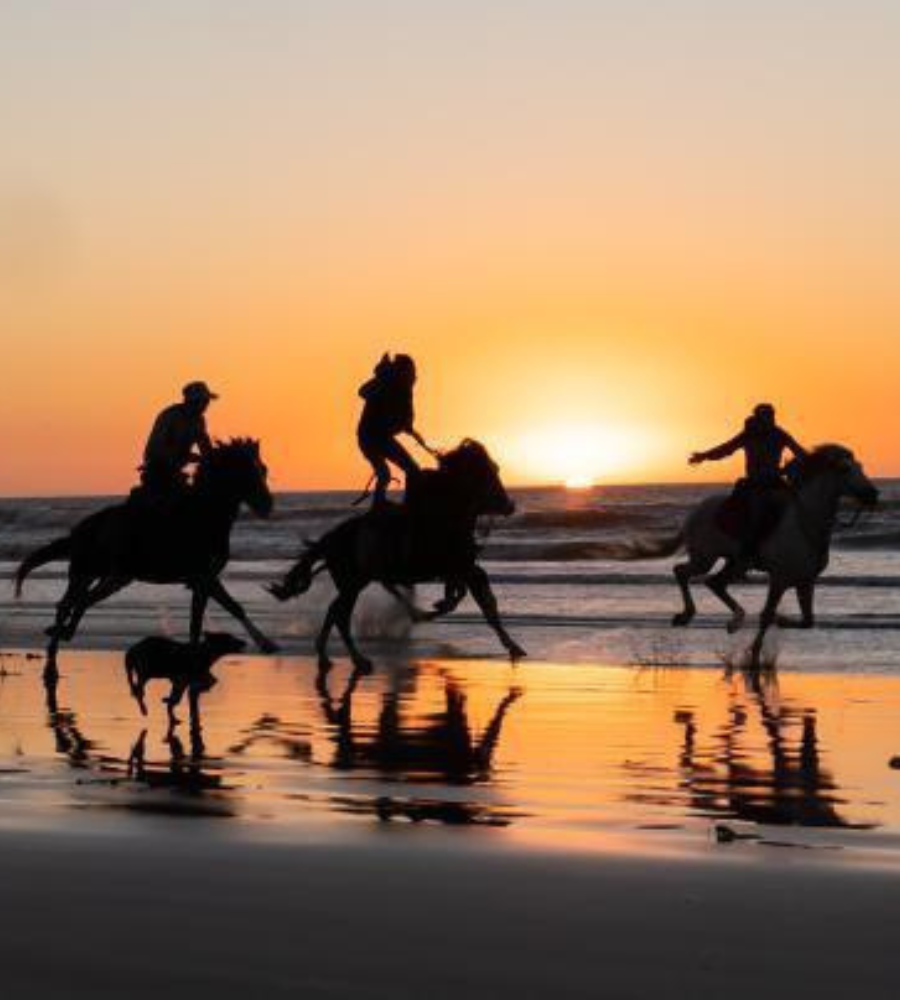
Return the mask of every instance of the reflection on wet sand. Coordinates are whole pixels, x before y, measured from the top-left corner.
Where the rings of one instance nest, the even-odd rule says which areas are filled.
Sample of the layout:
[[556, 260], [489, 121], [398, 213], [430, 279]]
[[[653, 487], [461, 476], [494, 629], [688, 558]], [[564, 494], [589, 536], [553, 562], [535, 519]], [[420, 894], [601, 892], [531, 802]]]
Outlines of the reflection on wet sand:
[[836, 832], [880, 827], [879, 844], [900, 837], [900, 781], [887, 764], [897, 753], [900, 682], [895, 678], [799, 674], [791, 671], [760, 680], [678, 668], [650, 671], [576, 664], [529, 664], [511, 668], [492, 662], [402, 660], [369, 676], [341, 670], [318, 675], [310, 658], [240, 658], [230, 664], [217, 688], [204, 695], [196, 726], [168, 727], [165, 709], [153, 701], [148, 719], [139, 714], [122, 677], [121, 654], [73, 652], [65, 659], [65, 687], [42, 689], [37, 665], [15, 662], [0, 685], [0, 804], [5, 821], [25, 822], [64, 809], [231, 817], [250, 831], [262, 823], [335, 825], [358, 830], [373, 822], [510, 827], [550, 845], [565, 836], [600, 845], [609, 832], [681, 828], [707, 834], [711, 824], [737, 823], [740, 834], [777, 827], [828, 829], [828, 842], [858, 843], [858, 837], [836, 838]]
[[[362, 675], [356, 670], [350, 676], [339, 699], [334, 700], [328, 686], [328, 672], [319, 672], [316, 685], [323, 714], [336, 747], [331, 767], [341, 771], [364, 769], [407, 782], [445, 783], [454, 787], [490, 782], [492, 763], [508, 710], [521, 695], [519, 688], [512, 688], [500, 699], [480, 738], [474, 737], [468, 714], [467, 697], [459, 680], [443, 673], [444, 709], [409, 719], [413, 706], [394, 689], [383, 692], [375, 727], [354, 724], [353, 697]], [[370, 811], [385, 821], [400, 817], [419, 822], [428, 820], [457, 825], [468, 824], [507, 825], [515, 814], [510, 810], [479, 803], [403, 797], [381, 796], [369, 801], [341, 799], [342, 806], [353, 813]]]
[[[822, 765], [817, 715], [814, 707], [787, 703], [781, 700], [776, 673], [740, 675], [728, 690], [725, 717], [707, 743], [703, 743], [695, 712], [683, 709], [675, 712], [672, 720], [683, 732], [673, 788], [629, 794], [630, 801], [658, 804], [687, 800], [689, 809], [699, 816], [733, 819], [758, 825], [823, 827], [856, 829], [869, 828], [874, 824], [854, 822], [844, 817], [838, 808], [847, 804], [832, 773]], [[765, 737], [761, 746], [751, 731], [754, 720]]]
[[[57, 754], [73, 769], [90, 772], [92, 777], [79, 779], [80, 789], [100, 793], [107, 789], [113, 794], [92, 798], [89, 803], [83, 800], [78, 804], [154, 812], [209, 815], [233, 815], [236, 810], [224, 800], [228, 789], [221, 774], [222, 760], [206, 757], [201, 725], [190, 726], [188, 749], [171, 724], [163, 741], [168, 753], [163, 760], [147, 759], [147, 730], [142, 727], [126, 759], [104, 751], [101, 744], [84, 735], [75, 710], [58, 704], [56, 684], [45, 684], [47, 726], [53, 734]], [[183, 800], [207, 797], [215, 792], [216, 804], [190, 807]], [[166, 796], [149, 796], [142, 793], [146, 790], [167, 792]]]

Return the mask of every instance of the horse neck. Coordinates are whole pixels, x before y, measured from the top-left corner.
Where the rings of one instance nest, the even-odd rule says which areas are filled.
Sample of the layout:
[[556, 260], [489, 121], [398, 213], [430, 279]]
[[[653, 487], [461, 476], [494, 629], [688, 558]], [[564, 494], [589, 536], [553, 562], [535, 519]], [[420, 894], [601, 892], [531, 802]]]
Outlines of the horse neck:
[[477, 520], [477, 513], [472, 500], [456, 478], [444, 472], [442, 479], [440, 494], [441, 509], [447, 521], [455, 525], [469, 529], [473, 529]]
[[830, 543], [840, 499], [840, 486], [835, 475], [828, 471], [815, 477], [799, 487], [796, 494], [798, 516], [804, 529], [815, 536], [817, 542], [827, 547]]
[[210, 483], [203, 483], [195, 488], [194, 495], [195, 501], [210, 525], [229, 529], [237, 518], [242, 500], [228, 492], [217, 491]]

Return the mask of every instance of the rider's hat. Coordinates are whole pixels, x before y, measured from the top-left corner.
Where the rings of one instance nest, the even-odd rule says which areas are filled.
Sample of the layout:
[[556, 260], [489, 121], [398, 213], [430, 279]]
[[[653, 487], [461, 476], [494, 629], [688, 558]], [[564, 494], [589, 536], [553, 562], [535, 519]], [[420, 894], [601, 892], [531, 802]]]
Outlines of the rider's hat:
[[197, 402], [214, 400], [218, 398], [217, 394], [213, 393], [205, 382], [201, 381], [194, 381], [185, 385], [182, 391], [185, 402]]

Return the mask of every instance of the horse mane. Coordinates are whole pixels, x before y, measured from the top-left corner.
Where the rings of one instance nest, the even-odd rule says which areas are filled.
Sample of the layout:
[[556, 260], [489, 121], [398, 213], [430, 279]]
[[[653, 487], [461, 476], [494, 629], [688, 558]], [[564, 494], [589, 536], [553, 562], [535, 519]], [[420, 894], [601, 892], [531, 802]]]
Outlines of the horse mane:
[[459, 469], [473, 460], [477, 460], [488, 463], [497, 468], [484, 445], [472, 438], [464, 438], [456, 447], [441, 454], [438, 461], [439, 467], [442, 471], [452, 472]]
[[198, 463], [194, 477], [194, 483], [201, 482], [213, 471], [226, 469], [250, 458], [259, 458], [260, 446], [259, 440], [246, 437], [233, 437], [226, 440], [216, 439], [213, 443], [211, 450], [201, 457]]
[[803, 457], [795, 459], [786, 466], [787, 477], [796, 485], [800, 485], [827, 471], [832, 470], [844, 463], [854, 460], [854, 455], [852, 451], [844, 446], [837, 443], [825, 443], [815, 447]]

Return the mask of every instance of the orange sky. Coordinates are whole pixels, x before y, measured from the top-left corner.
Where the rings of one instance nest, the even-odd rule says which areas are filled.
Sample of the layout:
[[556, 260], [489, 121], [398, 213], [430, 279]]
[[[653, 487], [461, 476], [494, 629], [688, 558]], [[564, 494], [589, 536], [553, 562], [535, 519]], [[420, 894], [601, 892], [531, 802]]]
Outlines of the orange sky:
[[114, 492], [129, 486], [150, 421], [188, 379], [206, 378], [223, 396], [209, 414], [213, 431], [261, 436], [277, 488], [362, 485], [368, 473], [355, 449], [356, 391], [384, 348], [409, 351], [420, 361], [419, 424], [439, 446], [471, 434], [489, 443], [513, 483], [584, 476], [605, 481], [723, 478], [734, 466], [685, 467], [685, 454], [737, 430], [749, 406], [763, 397], [777, 403], [784, 423], [806, 442], [837, 438], [853, 447], [875, 474], [900, 474], [894, 415], [900, 357], [898, 285], [900, 136], [895, 112], [900, 72], [894, 50], [900, 13], [887, 2], [715, 4], [708, 0], [495, 3], [332, 2], [69, 4], [38, 0], [0, 10], [0, 309], [4, 377], [0, 403], [0, 493]]

